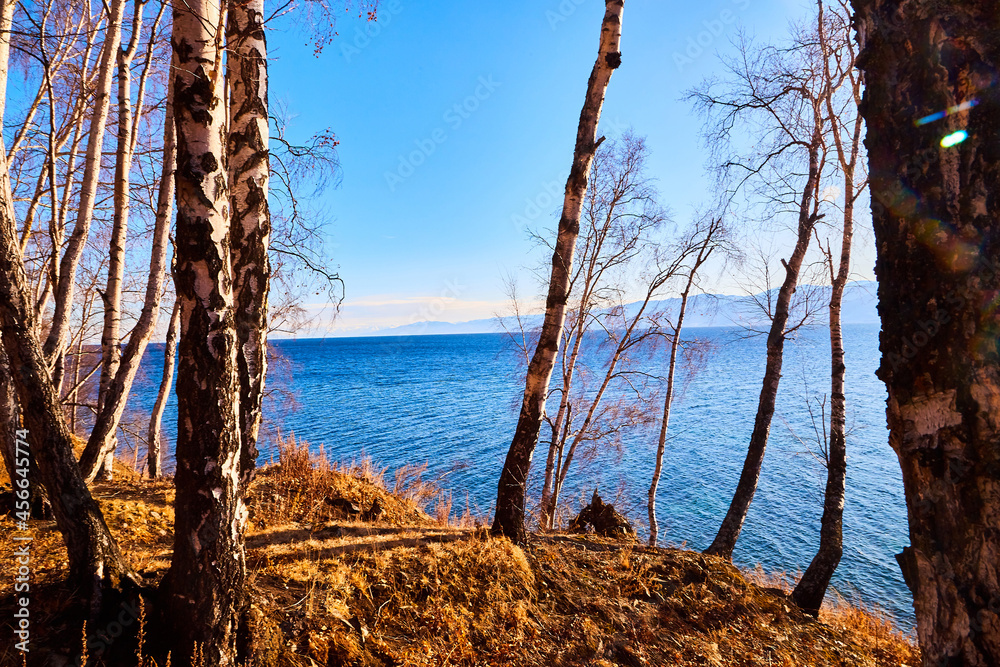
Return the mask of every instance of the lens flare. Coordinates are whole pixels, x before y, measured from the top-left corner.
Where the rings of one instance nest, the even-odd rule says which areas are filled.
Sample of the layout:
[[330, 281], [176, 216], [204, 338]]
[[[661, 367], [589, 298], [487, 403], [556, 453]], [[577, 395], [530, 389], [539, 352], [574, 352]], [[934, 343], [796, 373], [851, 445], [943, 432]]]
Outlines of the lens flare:
[[961, 130], [950, 134], [941, 139], [940, 145], [945, 148], [953, 147], [965, 141], [968, 137], [968, 132]]
[[914, 121], [914, 125], [918, 127], [940, 120], [954, 114], [969, 110], [978, 105], [979, 99], [972, 99], [958, 105], [952, 106], [945, 110], [926, 116]]

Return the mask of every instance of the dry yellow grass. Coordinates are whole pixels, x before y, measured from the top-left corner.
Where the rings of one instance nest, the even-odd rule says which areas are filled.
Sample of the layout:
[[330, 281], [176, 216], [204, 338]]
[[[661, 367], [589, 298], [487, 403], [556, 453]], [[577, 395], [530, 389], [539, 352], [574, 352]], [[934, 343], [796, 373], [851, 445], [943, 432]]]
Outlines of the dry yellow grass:
[[[252, 598], [249, 620], [254, 634], [252, 665], [356, 665], [360, 666], [447, 665], [562, 666], [659, 665], [899, 667], [919, 665], [919, 654], [884, 616], [835, 599], [819, 622], [800, 613], [779, 588], [782, 577], [742, 572], [721, 560], [684, 550], [647, 548], [636, 544], [586, 536], [553, 535], [534, 537], [524, 549], [488, 535], [484, 528], [440, 521], [386, 490], [384, 470], [364, 461], [352, 466], [335, 466], [308, 452], [304, 444], [291, 442], [284, 446], [279, 463], [262, 470], [249, 498], [254, 519], [246, 541]], [[169, 484], [127, 480], [95, 489], [110, 524], [129, 559], [154, 584], [169, 564], [172, 490]], [[65, 574], [60, 538], [50, 522], [35, 522], [38, 596], [47, 600], [39, 611], [37, 646], [56, 646], [81, 633], [79, 621], [65, 621], [70, 595], [58, 583]], [[377, 499], [384, 511], [375, 521], [339, 516], [324, 499], [331, 496], [351, 501], [367, 510]], [[136, 665], [134, 638], [112, 659], [105, 655], [105, 664]], [[0, 600], [1, 614], [12, 604], [10, 597]], [[5, 560], [12, 545], [7, 540], [0, 555]], [[0, 529], [9, 529], [10, 517], [2, 518]], [[0, 647], [0, 662], [12, 656]]]

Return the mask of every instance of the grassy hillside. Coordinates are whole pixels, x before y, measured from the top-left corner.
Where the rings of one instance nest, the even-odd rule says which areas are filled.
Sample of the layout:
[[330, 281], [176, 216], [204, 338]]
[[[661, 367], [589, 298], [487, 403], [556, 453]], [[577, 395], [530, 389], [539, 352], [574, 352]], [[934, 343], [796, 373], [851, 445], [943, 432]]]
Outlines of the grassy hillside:
[[[839, 602], [816, 621], [797, 611], [781, 588], [713, 557], [676, 549], [652, 549], [633, 543], [588, 536], [555, 534], [534, 537], [524, 549], [490, 535], [470, 517], [446, 523], [419, 509], [434, 493], [413, 474], [389, 492], [380, 471], [368, 463], [336, 469], [293, 442], [283, 450], [280, 464], [264, 469], [252, 489], [247, 547], [252, 605], [250, 612], [252, 665], [273, 665], [513, 665], [526, 666], [591, 665], [831, 665], [880, 667], [919, 664], [918, 651], [883, 618]], [[96, 488], [102, 507], [131, 562], [150, 585], [145, 602], [123, 600], [121, 636], [87, 627], [90, 664], [138, 665], [140, 649], [147, 666], [156, 651], [155, 586], [170, 560], [173, 489], [168, 482], [153, 483], [123, 476], [119, 482]], [[59, 584], [65, 573], [64, 550], [51, 521], [34, 521], [32, 610], [33, 650], [28, 664], [74, 664], [82, 651], [84, 631], [74, 608], [73, 595]], [[10, 637], [11, 592], [8, 586], [0, 603], [3, 637]], [[0, 642], [0, 664], [21, 664], [12, 647]], [[6, 540], [1, 556], [12, 563], [13, 542]], [[1, 525], [8, 535], [14, 523], [5, 515]], [[447, 502], [437, 512], [447, 517]]]

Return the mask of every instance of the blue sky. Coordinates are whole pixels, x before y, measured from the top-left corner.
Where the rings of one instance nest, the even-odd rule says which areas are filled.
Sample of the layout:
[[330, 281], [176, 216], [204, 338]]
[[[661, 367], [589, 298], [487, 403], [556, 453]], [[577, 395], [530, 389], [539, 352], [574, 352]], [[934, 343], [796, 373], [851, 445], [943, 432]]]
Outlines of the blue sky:
[[[559, 0], [492, 2], [382, 0], [377, 24], [369, 24], [350, 13], [338, 20], [338, 37], [317, 58], [311, 41], [295, 14], [278, 20], [269, 36], [271, 103], [283, 105], [292, 118], [288, 133], [299, 140], [327, 127], [337, 134], [343, 175], [341, 187], [324, 193], [315, 204], [330, 216], [328, 250], [346, 285], [346, 300], [340, 318], [328, 328], [342, 333], [403, 324], [422, 319], [456, 321], [487, 317], [504, 307], [503, 276], [513, 272], [529, 290], [535, 288], [523, 267], [536, 263], [533, 248], [520, 222], [554, 229], [587, 80], [595, 58], [604, 3], [599, 0]], [[781, 0], [708, 0], [698, 3], [628, 0], [623, 25], [623, 64], [610, 83], [602, 122], [611, 132], [629, 126], [647, 138], [651, 153], [650, 170], [679, 223], [711, 195], [699, 135], [700, 125], [682, 94], [718, 69], [717, 50], [727, 50], [738, 25], [763, 39], [778, 38], [811, 4]], [[735, 287], [723, 278], [721, 289]]]

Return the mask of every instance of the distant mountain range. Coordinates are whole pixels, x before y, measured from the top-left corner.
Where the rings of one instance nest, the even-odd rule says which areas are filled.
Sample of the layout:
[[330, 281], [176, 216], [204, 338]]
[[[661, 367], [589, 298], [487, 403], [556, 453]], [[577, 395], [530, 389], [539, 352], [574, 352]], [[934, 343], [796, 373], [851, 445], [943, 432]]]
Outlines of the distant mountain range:
[[[766, 319], [755, 301], [764, 301], [767, 295], [762, 293], [755, 296], [703, 294], [690, 297], [685, 322], [687, 328], [761, 325]], [[394, 336], [495, 333], [502, 331], [500, 323], [495, 317], [461, 322], [424, 321], [395, 327], [363, 332], [353, 331], [339, 335], [348, 336]], [[872, 281], [851, 282], [845, 290], [842, 311], [842, 323], [847, 324], [878, 324], [876, 283]], [[823, 318], [817, 322], [822, 324], [831, 290], [828, 286], [800, 286], [797, 295], [809, 294], [810, 303], [824, 306], [817, 316]], [[650, 307], [651, 311], [665, 310], [675, 313], [680, 303], [679, 297], [653, 302]], [[525, 325], [529, 328], [540, 326], [544, 317], [540, 314], [524, 317]], [[641, 303], [636, 302], [626, 305], [627, 312], [633, 313]], [[507, 327], [516, 327], [513, 318], [505, 318]], [[777, 288], [770, 291], [772, 299], [777, 295]]]

